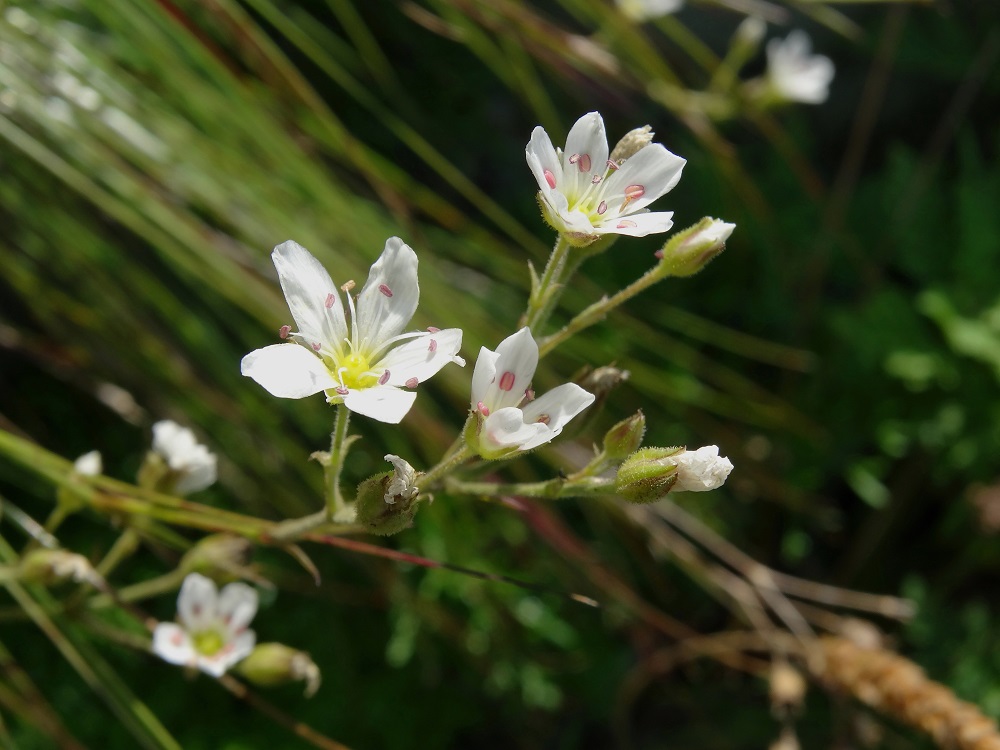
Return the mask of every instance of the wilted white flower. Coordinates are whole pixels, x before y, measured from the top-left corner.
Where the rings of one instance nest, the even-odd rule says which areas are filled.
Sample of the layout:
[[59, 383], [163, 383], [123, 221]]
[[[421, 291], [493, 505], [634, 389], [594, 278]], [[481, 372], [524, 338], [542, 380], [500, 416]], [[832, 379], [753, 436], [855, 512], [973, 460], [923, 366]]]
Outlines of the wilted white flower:
[[525, 327], [500, 343], [495, 352], [483, 347], [477, 360], [473, 376], [471, 401], [474, 420], [466, 436], [468, 444], [485, 458], [499, 458], [517, 451], [530, 450], [550, 441], [558, 435], [569, 421], [594, 401], [594, 396], [574, 383], [563, 384], [534, 400], [530, 385], [538, 363], [538, 348], [529, 328]]
[[398, 456], [391, 454], [386, 454], [383, 459], [393, 464], [394, 468], [394, 473], [385, 489], [384, 499], [387, 504], [394, 504], [398, 498], [407, 501], [412, 500], [418, 493], [418, 489], [415, 484], [416, 472], [410, 464]]
[[767, 43], [766, 51], [768, 60], [767, 77], [774, 92], [779, 96], [787, 100], [813, 104], [823, 103], [828, 97], [830, 83], [834, 76], [835, 70], [833, 62], [825, 56], [811, 54], [811, 41], [804, 31], [794, 30], [784, 40], [774, 39]]
[[242, 359], [241, 371], [277, 397], [299, 399], [324, 391], [329, 403], [343, 404], [350, 410], [386, 423], [398, 423], [410, 409], [417, 395], [412, 391], [450, 362], [465, 366], [458, 354], [463, 336], [461, 329], [430, 329], [420, 332], [402, 333], [417, 308], [419, 296], [416, 253], [397, 236], [387, 240], [384, 251], [371, 269], [367, 282], [355, 301], [350, 292], [353, 282], [344, 285], [351, 319], [349, 328], [335, 284], [318, 260], [299, 244], [289, 241], [275, 247], [272, 256], [286, 300], [299, 330], [293, 333], [288, 325], [281, 328], [281, 336], [295, 342], [271, 345], [251, 352]]
[[728, 458], [719, 456], [719, 448], [714, 445], [702, 447], [694, 451], [684, 451], [670, 457], [669, 461], [676, 465], [677, 480], [671, 491], [706, 491], [713, 490], [723, 485], [734, 467]]
[[181, 496], [202, 490], [214, 483], [217, 477], [217, 457], [199, 442], [192, 431], [170, 420], [162, 420], [153, 425], [153, 441], [152, 450], [162, 458], [170, 471], [172, 491]]
[[546, 131], [540, 126], [536, 127], [526, 148], [526, 160], [540, 188], [539, 194], [546, 220], [559, 232], [576, 245], [588, 244], [605, 234], [623, 234], [637, 237], [667, 231], [672, 225], [672, 212], [649, 212], [646, 206], [673, 188], [679, 180], [685, 161], [657, 143], [649, 143], [620, 163], [610, 159], [604, 123], [600, 113], [592, 112], [583, 116], [574, 124], [567, 138], [565, 151], [554, 148]]
[[177, 601], [179, 623], [158, 623], [153, 634], [152, 652], [169, 663], [195, 667], [217, 678], [253, 651], [256, 640], [255, 633], [247, 627], [257, 612], [258, 595], [255, 589], [243, 583], [229, 583], [219, 592], [211, 579], [196, 573], [190, 573], [184, 580]]
[[74, 463], [74, 470], [77, 474], [85, 476], [95, 476], [100, 475], [103, 471], [103, 465], [101, 453], [95, 449], [78, 457]]
[[632, 21], [641, 22], [674, 13], [683, 6], [683, 0], [616, 0], [616, 4], [621, 12]]

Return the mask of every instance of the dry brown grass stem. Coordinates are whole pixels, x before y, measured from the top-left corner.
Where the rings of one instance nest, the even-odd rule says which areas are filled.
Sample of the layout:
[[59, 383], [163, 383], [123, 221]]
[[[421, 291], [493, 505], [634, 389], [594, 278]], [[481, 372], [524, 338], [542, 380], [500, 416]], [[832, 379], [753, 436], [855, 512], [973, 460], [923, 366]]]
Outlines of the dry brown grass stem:
[[982, 714], [975, 705], [960, 700], [952, 691], [928, 678], [921, 668], [904, 657], [879, 648], [865, 648], [845, 638], [828, 636], [818, 639], [817, 644], [823, 657], [812, 665], [818, 679], [829, 688], [847, 693], [877, 711], [923, 731], [932, 737], [938, 746], [952, 750], [1000, 750], [1000, 733], [995, 722]]

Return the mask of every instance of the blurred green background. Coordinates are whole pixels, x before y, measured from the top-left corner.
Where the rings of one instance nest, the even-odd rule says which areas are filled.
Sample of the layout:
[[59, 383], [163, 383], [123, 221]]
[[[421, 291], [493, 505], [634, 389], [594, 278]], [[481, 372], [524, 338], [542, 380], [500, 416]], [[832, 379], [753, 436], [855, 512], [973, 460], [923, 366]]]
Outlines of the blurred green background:
[[[534, 125], [543, 124], [558, 145], [578, 115], [601, 110], [611, 139], [649, 122], [662, 143], [688, 160], [682, 182], [653, 207], [674, 212], [678, 229], [710, 214], [738, 224], [725, 254], [695, 278], [666, 282], [555, 352], [536, 376], [540, 392], [589, 367], [615, 363], [632, 376], [552, 448], [503, 470], [522, 481], [579, 465], [607, 428], [640, 407], [647, 414], [649, 445], [718, 444], [737, 466], [725, 489], [677, 501], [750, 555], [778, 569], [850, 588], [912, 597], [920, 612], [907, 626], [881, 621], [903, 651], [964, 697], [1000, 717], [1000, 651], [996, 647], [1000, 512], [1000, 171], [1000, 6], [991, 0], [942, 3], [692, 2], [678, 14], [638, 27], [602, 0], [497, 1], [40, 0], [0, 3], [0, 427], [70, 459], [98, 447], [108, 475], [132, 480], [158, 418], [189, 424], [220, 457], [220, 481], [197, 501], [269, 518], [297, 517], [320, 507], [322, 475], [309, 453], [325, 446], [333, 415], [320, 399], [277, 401], [238, 373], [243, 354], [271, 342], [289, 316], [268, 258], [272, 246], [291, 237], [320, 257], [336, 280], [363, 279], [388, 235], [401, 235], [421, 256], [422, 301], [413, 325], [462, 326], [469, 368], [448, 368], [428, 385], [400, 429], [354, 419], [364, 438], [348, 459], [349, 481], [383, 470], [382, 453], [399, 453], [421, 468], [435, 463], [463, 423], [474, 355], [512, 332], [527, 299], [527, 262], [543, 265], [553, 236], [540, 220], [523, 148]], [[264, 548], [256, 559], [275, 584], [254, 624], [259, 637], [307, 649], [323, 671], [323, 687], [308, 701], [294, 685], [266, 693], [277, 706], [351, 748], [763, 748], [777, 735], [764, 681], [703, 659], [645, 681], [647, 660], [669, 641], [602, 590], [591, 567], [508, 507], [439, 495], [409, 530], [383, 543], [424, 556], [598, 598], [598, 610], [552, 595], [334, 549], [309, 549], [324, 577], [319, 587], [286, 556]], [[53, 747], [61, 736], [24, 705], [47, 707], [87, 747], [128, 748], [140, 743], [7, 594], [0, 601], [0, 736], [15, 748]], [[103, 635], [99, 626], [57, 612], [57, 627], [139, 696], [183, 748], [296, 747], [302, 742], [204, 677], [195, 678]], [[748, 8], [769, 18], [769, 38], [802, 26], [838, 68], [828, 102], [713, 121], [687, 101], [662, 100], [654, 82], [701, 91]], [[554, 507], [567, 538], [646, 601], [702, 633], [739, 627], [737, 617], [677, 567], [649, 551], [644, 535], [610, 505], [587, 501]], [[557, 319], [615, 291], [649, 268], [662, 237], [622, 241], [584, 266]], [[803, 747], [860, 747], [856, 709], [814, 689], [798, 727]], [[0, 455], [0, 496], [42, 522], [53, 508], [56, 489], [16, 457]], [[62, 544], [97, 560], [120, 532], [105, 518], [82, 512], [58, 529]], [[198, 535], [182, 529], [177, 546], [149, 545], [118, 571], [117, 586], [162, 574]], [[871, 747], [920, 747], [923, 740], [901, 726], [882, 722]], [[174, 596], [143, 603], [156, 618], [173, 618]], [[25, 536], [6, 516], [0, 534], [17, 550]], [[761, 52], [742, 75], [762, 73]]]

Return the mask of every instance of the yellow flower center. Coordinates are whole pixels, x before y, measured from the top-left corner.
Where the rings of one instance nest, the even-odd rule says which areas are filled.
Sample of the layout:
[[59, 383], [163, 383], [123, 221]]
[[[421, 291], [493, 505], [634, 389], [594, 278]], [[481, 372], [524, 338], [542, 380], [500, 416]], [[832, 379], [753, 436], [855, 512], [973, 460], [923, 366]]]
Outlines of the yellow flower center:
[[225, 646], [225, 640], [220, 632], [213, 630], [205, 630], [192, 634], [192, 640], [195, 650], [201, 655], [210, 657], [219, 652]]
[[364, 354], [354, 352], [337, 362], [332, 368], [335, 378], [341, 381], [345, 387], [356, 390], [370, 388], [378, 383], [378, 376], [371, 373], [371, 364]]

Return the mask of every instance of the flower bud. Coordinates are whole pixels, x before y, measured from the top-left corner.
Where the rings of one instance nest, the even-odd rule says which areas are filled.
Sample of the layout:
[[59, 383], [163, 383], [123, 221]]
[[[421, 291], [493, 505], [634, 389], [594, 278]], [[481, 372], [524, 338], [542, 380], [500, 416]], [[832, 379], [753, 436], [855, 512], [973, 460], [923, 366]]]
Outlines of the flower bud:
[[320, 684], [320, 671], [308, 653], [297, 650], [280, 643], [261, 643], [239, 664], [238, 671], [249, 681], [259, 686], [269, 687], [302, 680], [306, 683], [305, 697], [313, 697]]
[[385, 536], [391, 535], [410, 527], [417, 508], [419, 491], [415, 484], [417, 473], [406, 461], [392, 454], [387, 454], [384, 458], [395, 466], [393, 471], [372, 476], [362, 482], [357, 489], [356, 514], [356, 522], [365, 526], [370, 532]]
[[81, 476], [95, 476], [100, 475], [103, 471], [103, 466], [101, 453], [96, 450], [92, 450], [76, 459], [74, 463], [74, 471]]
[[632, 130], [622, 137], [610, 154], [609, 160], [614, 162], [620, 165], [627, 159], [652, 142], [655, 135], [650, 125], [646, 125]]
[[248, 571], [253, 545], [246, 538], [231, 534], [221, 533], [204, 537], [182, 557], [179, 568], [186, 573], [200, 573], [219, 581], [232, 580], [243, 578], [255, 578]]
[[648, 503], [656, 501], [666, 495], [677, 482], [676, 465], [670, 461], [671, 457], [684, 451], [684, 447], [647, 447], [637, 451], [627, 458], [618, 471], [616, 479], [616, 492], [626, 500], [636, 503]]
[[613, 426], [606, 434], [603, 441], [603, 448], [605, 457], [611, 459], [623, 459], [640, 447], [645, 430], [645, 418], [641, 410]]
[[725, 249], [725, 242], [731, 234], [736, 225], [716, 219], [706, 217], [694, 225], [673, 235], [656, 256], [661, 259], [660, 265], [670, 276], [684, 277], [696, 274]]
[[28, 553], [21, 559], [19, 567], [19, 576], [22, 580], [47, 586], [69, 580], [79, 583], [86, 582], [96, 586], [104, 581], [84, 556], [61, 549], [37, 549]]

